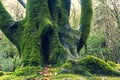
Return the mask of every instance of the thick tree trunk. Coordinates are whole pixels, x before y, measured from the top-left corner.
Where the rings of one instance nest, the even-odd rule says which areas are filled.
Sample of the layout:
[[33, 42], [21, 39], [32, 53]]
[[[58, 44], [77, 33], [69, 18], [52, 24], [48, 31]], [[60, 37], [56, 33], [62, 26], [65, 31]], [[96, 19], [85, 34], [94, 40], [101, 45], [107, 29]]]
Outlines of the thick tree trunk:
[[[69, 24], [69, 14], [71, 1], [69, 0], [27, 0], [27, 5], [26, 10], [27, 8], [26, 17], [24, 20], [18, 22], [14, 22], [11, 17], [6, 11], [2, 5], [0, 0], [0, 27], [1, 29], [11, 41], [12, 42], [16, 45], [19, 51], [21, 58], [21, 64], [23, 64], [23, 66], [42, 66], [46, 64], [59, 65], [63, 64], [68, 58], [78, 58], [78, 53], [80, 50], [77, 51], [78, 47], [78, 42], [80, 39], [85, 40], [83, 44], [82, 44], [83, 46], [86, 41], [86, 39], [84, 39], [80, 38], [81, 32], [79, 31], [72, 30]], [[85, 32], [89, 31], [90, 21], [92, 15], [91, 14], [87, 17], [86, 18], [83, 14], [81, 20], [86, 29], [84, 29], [83, 35], [86, 34], [87, 37], [88, 35], [89, 34]], [[83, 18], [88, 20], [87, 24], [84, 24], [87, 22], [83, 21]], [[88, 6], [88, 7], [92, 4], [86, 4], [86, 7]], [[90, 13], [91, 13], [91, 9], [92, 8], [87, 8], [90, 9], [89, 12]], [[84, 4], [85, 3], [84, 0], [81, 0]], [[83, 13], [86, 14], [86, 13], [83, 9]], [[92, 3], [87, 0], [85, 0], [87, 2]]]

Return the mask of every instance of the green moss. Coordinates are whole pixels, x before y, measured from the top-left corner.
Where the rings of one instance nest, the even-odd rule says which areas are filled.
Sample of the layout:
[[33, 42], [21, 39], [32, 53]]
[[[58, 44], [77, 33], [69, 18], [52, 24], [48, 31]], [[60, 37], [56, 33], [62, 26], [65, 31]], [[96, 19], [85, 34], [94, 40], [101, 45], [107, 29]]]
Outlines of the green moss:
[[[90, 27], [92, 16], [92, 0], [81, 0], [82, 5], [81, 6], [81, 17], [80, 24], [86, 25], [85, 28], [88, 29], [87, 27]], [[87, 16], [86, 17], [86, 15], [87, 15]]]
[[31, 75], [35, 75], [39, 72], [38, 71], [42, 70], [42, 67], [38, 66], [34, 67], [36, 66], [25, 66], [27, 67], [23, 67], [18, 69], [14, 72], [14, 75], [19, 76], [24, 76]]
[[60, 42], [59, 37], [57, 31], [54, 30], [54, 34], [51, 44], [51, 49], [50, 62], [52, 65], [55, 65], [59, 66], [63, 64], [63, 62], [64, 64], [67, 58], [67, 52], [64, 48]]
[[3, 31], [7, 32], [4, 30], [10, 25], [12, 21], [12, 17], [10, 15], [5, 9], [3, 6], [2, 1], [0, 1], [0, 27]]
[[29, 0], [27, 3], [27, 13], [26, 17], [27, 15], [27, 20], [30, 21], [38, 22], [39, 23], [40, 22], [47, 17], [48, 18], [50, 18], [50, 15], [48, 6], [47, 1], [42, 1], [36, 0], [32, 1], [34, 0]]
[[5, 73], [2, 71], [0, 71], [0, 76], [4, 75]]
[[112, 67], [114, 68], [117, 67], [117, 64], [112, 61], [108, 61], [107, 63]]
[[[67, 58], [67, 53], [64, 48], [62, 44], [60, 42], [58, 34], [58, 30], [59, 24], [54, 22], [57, 22], [53, 20], [52, 20], [50, 12], [49, 13], [48, 1], [46, 0], [41, 1], [37, 0], [29, 0], [27, 3], [27, 12], [25, 20], [17, 23], [16, 29], [14, 29], [14, 27], [11, 28], [13, 33], [10, 34], [10, 31], [9, 34], [9, 35], [13, 37], [10, 38], [11, 41], [17, 43], [14, 45], [16, 45], [19, 51], [21, 57], [21, 61], [20, 65], [24, 64], [23, 67], [30, 66], [39, 66], [37, 65], [43, 66], [43, 55], [47, 55], [44, 53], [42, 53], [42, 42], [41, 37], [42, 39], [42, 33], [44, 34], [45, 30], [44, 32], [45, 29], [50, 27], [50, 28], [54, 29], [53, 36], [50, 41], [50, 49], [48, 54], [51, 54], [49, 59], [52, 64], [58, 64], [60, 65], [64, 63]], [[68, 16], [65, 15], [65, 10], [63, 9], [62, 11], [62, 4], [61, 0], [57, 1], [56, 6], [57, 12], [54, 12], [57, 14], [57, 18], [56, 15], [53, 17], [56, 17], [58, 22], [60, 23], [60, 27], [63, 27], [64, 24], [68, 22]], [[0, 20], [0, 27], [3, 26], [2, 28], [8, 28], [9, 24], [10, 26], [12, 22], [11, 17], [8, 13], [4, 8], [2, 5], [1, 0], [0, 2], [0, 15], [1, 13]], [[7, 32], [9, 30], [2, 30]], [[61, 18], [60, 19], [60, 20], [57, 19]], [[8, 35], [7, 37], [9, 38]], [[47, 48], [46, 49], [47, 51]]]
[[72, 60], [68, 62], [67, 61], [67, 65], [65, 64], [64, 63], [64, 68], [68, 70], [73, 73], [82, 74], [83, 74], [83, 75], [87, 73], [87, 74], [91, 73], [91, 74], [106, 75], [116, 75], [116, 76], [120, 75], [120, 73], [113, 69], [112, 67], [102, 60], [93, 56], [88, 56], [80, 60], [76, 61], [72, 61]]
[[[28, 69], [25, 67], [30, 66], [43, 66], [44, 63], [43, 62], [43, 55], [47, 55], [43, 52], [42, 54], [42, 42], [41, 38], [43, 38], [42, 33], [44, 34], [44, 31], [46, 34], [46, 28], [50, 28], [54, 30], [53, 31], [52, 38], [50, 35], [49, 49], [50, 47], [48, 54], [50, 54], [49, 59], [50, 63], [53, 65], [59, 65], [59, 66], [63, 64], [67, 60], [67, 56], [68, 54], [64, 47], [61, 43], [59, 39], [59, 35], [58, 32], [64, 28], [66, 24], [69, 24], [67, 12], [64, 5], [64, 0], [56, 0], [55, 12], [52, 12], [56, 14], [52, 17], [49, 11], [48, 2], [47, 0], [29, 0], [27, 3], [27, 12], [25, 22], [18, 22], [16, 29], [12, 28], [10, 29], [13, 29], [13, 34], [10, 34], [9, 30], [4, 30], [2, 31], [6, 31], [4, 33], [8, 31], [9, 34], [7, 34], [13, 37], [11, 38], [10, 38], [12, 42], [17, 42], [17, 44], [15, 44], [17, 47], [20, 53], [21, 59], [21, 64], [25, 64], [22, 66], [25, 68], [20, 68], [20, 72], [18, 69], [18, 73], [15, 74], [23, 74], [23, 75], [28, 74], [23, 72], [26, 71], [27, 73], [27, 71], [23, 69]], [[0, 0], [0, 26], [2, 29], [6, 28], [8, 29], [8, 27], [12, 22], [11, 17], [6, 11], [2, 5]], [[47, 47], [46, 50], [48, 50]], [[85, 17], [84, 14], [83, 16]], [[46, 37], [48, 37], [47, 35]], [[14, 38], [15, 36], [15, 40]], [[89, 4], [89, 1], [88, 2]], [[11, 31], [12, 33], [12, 30]], [[9, 36], [8, 37], [9, 39]]]
[[[0, 79], [1, 80], [32, 80], [31, 77], [32, 76], [21, 76], [9, 75], [3, 75], [5, 76], [1, 76]], [[34, 75], [33, 74], [33, 76], [34, 76]]]
[[[62, 73], [65, 73], [63, 72], [67, 73], [80, 74], [86, 76], [92, 76], [92, 75], [85, 66], [82, 65], [77, 61], [70, 60], [66, 62], [63, 66], [64, 66], [63, 69]], [[61, 71], [60, 70], [60, 72], [61, 72]]]
[[87, 80], [86, 77], [80, 76], [82, 75], [71, 74], [67, 73], [69, 74], [60, 74], [52, 78], [54, 80]]
[[[109, 76], [97, 76], [93, 75], [92, 77], [85, 76], [73, 74], [59, 74], [56, 76], [49, 77], [50, 79], [55, 80], [120, 80], [120, 78], [119, 77], [115, 77], [111, 76], [113, 77]], [[34, 77], [35, 75], [30, 76], [32, 75], [26, 76], [22, 76], [8, 75], [2, 75], [4, 76], [0, 76], [0, 80], [33, 80], [33, 78], [38, 78], [39, 79], [44, 78], [39, 76]]]
[[0, 1], [0, 28], [5, 35], [9, 38], [13, 37], [9, 34], [12, 34], [12, 30], [10, 30], [11, 27], [15, 22], [13, 19], [4, 7], [1, 0]]
[[90, 29], [92, 17], [93, 12], [92, 9], [92, 0], [81, 0], [81, 14], [80, 23], [80, 27], [81, 29], [80, 30], [82, 31], [82, 35], [78, 45], [78, 51], [77, 49], [78, 53], [82, 48], [83, 46], [86, 42], [90, 32]]
[[8, 72], [0, 71], [0, 76], [9, 75], [10, 75], [14, 72]]
[[119, 73], [116, 71], [104, 61], [100, 59], [93, 56], [87, 56], [85, 59], [81, 60], [81, 64], [85, 66], [87, 67], [85, 68], [88, 68], [91, 73], [97, 74], [110, 75], [120, 75], [120, 73]]

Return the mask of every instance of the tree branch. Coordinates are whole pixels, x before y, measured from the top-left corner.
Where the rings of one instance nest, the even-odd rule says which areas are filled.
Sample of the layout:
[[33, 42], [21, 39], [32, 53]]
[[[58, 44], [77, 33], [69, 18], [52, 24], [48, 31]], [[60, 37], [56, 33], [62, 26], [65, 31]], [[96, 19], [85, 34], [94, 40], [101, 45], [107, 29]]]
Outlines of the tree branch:
[[[0, 3], [0, 28], [3, 33], [7, 36], [9, 40], [15, 44], [17, 44], [18, 41], [17, 38], [13, 38], [17, 35], [15, 34], [18, 34], [18, 31], [16, 31], [18, 27], [18, 22], [15, 22], [13, 18], [11, 16], [5, 9], [3, 6], [1, 0]], [[15, 41], [15, 39], [16, 39], [16, 40]]]
[[77, 50], [78, 54], [79, 52], [86, 43], [88, 36], [89, 36], [91, 23], [92, 15], [93, 11], [92, 10], [92, 0], [82, 0], [80, 1], [81, 7], [81, 13], [80, 26], [80, 30], [82, 31], [82, 35], [80, 39], [78, 45]]
[[9, 31], [8, 29], [8, 25], [9, 26], [15, 22], [8, 12], [7, 12], [3, 6], [1, 0], [0, 3], [0, 29], [6, 34], [8, 33], [5, 31]]
[[18, 0], [21, 5], [26, 9], [26, 5], [23, 0]]

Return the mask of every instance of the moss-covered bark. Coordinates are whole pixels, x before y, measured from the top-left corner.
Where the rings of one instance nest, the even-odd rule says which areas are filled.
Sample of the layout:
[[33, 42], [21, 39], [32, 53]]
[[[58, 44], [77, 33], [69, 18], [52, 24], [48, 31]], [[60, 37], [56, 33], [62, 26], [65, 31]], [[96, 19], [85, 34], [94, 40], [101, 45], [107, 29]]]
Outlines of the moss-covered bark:
[[79, 52], [82, 48], [86, 42], [90, 32], [90, 28], [92, 16], [93, 13], [92, 8], [92, 0], [81, 0], [81, 13], [80, 26], [80, 30], [82, 31], [82, 35], [79, 42], [77, 50]]
[[86, 56], [85, 58], [79, 60], [73, 61], [74, 60], [70, 60], [63, 65], [63, 69], [64, 68], [62, 72], [68, 73], [81, 74], [87, 76], [94, 76], [90, 74], [104, 75], [119, 76], [120, 75], [120, 71], [119, 73], [118, 71], [114, 69], [115, 68], [111, 66], [104, 61], [96, 57], [92, 56]]
[[[27, 0], [27, 5], [26, 10], [27, 8], [26, 17], [24, 20], [17, 22], [13, 21], [11, 17], [4, 8], [1, 3], [1, 0], [0, 3], [0, 27], [1, 29], [6, 35], [17, 47], [19, 51], [21, 58], [21, 65], [26, 66], [42, 66], [46, 64], [59, 65], [63, 64], [66, 60], [68, 57], [68, 55], [71, 55], [75, 57], [78, 57], [77, 48], [77, 41], [79, 41], [81, 32], [80, 31], [76, 31], [71, 29], [69, 23], [69, 17], [70, 5], [71, 1], [69, 0]], [[91, 16], [91, 4], [91, 0], [85, 0], [87, 3], [84, 2], [84, 0], [83, 1], [84, 4], [82, 8], [83, 10], [82, 13], [81, 23], [84, 27], [85, 26], [83, 34], [83, 36], [85, 35], [89, 36], [88, 35], [89, 29]], [[90, 9], [88, 13], [84, 9], [84, 8], [89, 7], [90, 7], [90, 8], [86, 8], [88, 9]], [[86, 17], [85, 14], [89, 15], [88, 14], [89, 12], [90, 14], [90, 15]], [[86, 41], [87, 38], [83, 39]], [[65, 50], [68, 49], [69, 51]], [[85, 20], [82, 19], [85, 18]]]
[[8, 37], [11, 42], [15, 44], [19, 51], [20, 49], [20, 44], [19, 46], [20, 42], [20, 38], [21, 38], [20, 34], [23, 34], [23, 27], [24, 19], [23, 21], [15, 22], [14, 20], [10, 15], [5, 9], [3, 6], [1, 0], [0, 3], [0, 28], [4, 34]]

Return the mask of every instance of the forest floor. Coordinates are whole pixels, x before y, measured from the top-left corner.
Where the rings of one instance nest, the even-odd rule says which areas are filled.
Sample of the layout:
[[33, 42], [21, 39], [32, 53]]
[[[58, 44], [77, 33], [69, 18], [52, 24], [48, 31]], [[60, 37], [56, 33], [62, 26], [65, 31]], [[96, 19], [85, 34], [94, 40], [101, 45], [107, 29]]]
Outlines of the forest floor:
[[[1, 75], [0, 73], [1, 77], [0, 75], [0, 80], [120, 80], [120, 76], [115, 77], [117, 76], [108, 76], [100, 75], [102, 76], [98, 75], [86, 76], [76, 74], [64, 73], [59, 73], [61, 74], [57, 73], [56, 74], [57, 68], [50, 68], [46, 67], [42, 70], [44, 71], [39, 71], [34, 74], [25, 76], [18, 76], [14, 74], [11, 72], [4, 72], [4, 75]], [[120, 64], [119, 67], [120, 69]]]
[[[16, 72], [6, 72], [0, 71], [0, 80], [120, 80], [120, 76], [111, 76], [101, 75], [103, 74], [99, 75], [93, 74], [84, 76], [80, 74], [76, 74], [68, 73], [68, 72], [66, 73], [62, 72], [66, 69], [60, 67], [58, 68], [50, 66], [46, 66], [42, 68], [40, 67], [33, 67], [29, 66], [31, 67], [24, 67], [15, 71]], [[115, 69], [115, 70], [119, 72], [120, 72], [120, 64], [116, 64], [112, 62], [111, 63], [110, 62], [111, 66], [117, 66], [113, 68]], [[101, 70], [105, 70], [101, 68], [100, 70], [99, 68], [99, 72]], [[92, 66], [92, 69], [94, 69], [94, 66]], [[92, 60], [87, 59], [91, 62]], [[93, 58], [92, 58], [90, 59], [95, 59]], [[95, 68], [96, 69], [99, 67]], [[102, 66], [101, 64], [100, 66]], [[106, 67], [105, 65], [104, 67]]]
[[93, 76], [91, 77], [79, 75], [71, 74], [60, 74], [56, 76], [46, 77], [36, 76], [36, 78], [30, 78], [34, 76], [22, 76], [8, 75], [4, 75], [0, 77], [0, 80], [120, 80], [120, 77], [116, 77], [106, 76]]

